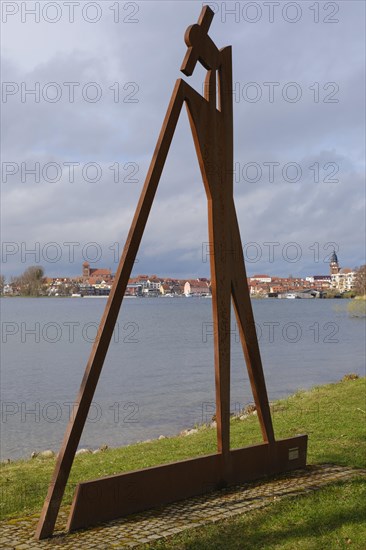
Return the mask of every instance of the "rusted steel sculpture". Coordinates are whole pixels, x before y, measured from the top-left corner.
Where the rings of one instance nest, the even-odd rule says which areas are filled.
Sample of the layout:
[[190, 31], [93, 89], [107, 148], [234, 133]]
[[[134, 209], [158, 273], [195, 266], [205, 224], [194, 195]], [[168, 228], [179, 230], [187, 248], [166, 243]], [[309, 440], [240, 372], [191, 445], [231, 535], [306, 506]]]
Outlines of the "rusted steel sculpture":
[[[303, 435], [281, 440], [275, 440], [266, 388], [248, 288], [240, 235], [233, 197], [233, 123], [231, 46], [218, 49], [207, 33], [215, 13], [206, 5], [202, 10], [198, 23], [187, 28], [185, 39], [188, 49], [180, 71], [189, 77], [199, 61], [207, 71], [204, 98], [181, 78], [177, 80], [163, 124], [111, 291], [86, 368], [77, 399], [76, 413], [68, 425], [36, 532], [36, 538], [42, 539], [52, 535], [69, 474], [108, 348], [127, 285], [183, 104], [186, 106], [207, 197], [209, 237], [211, 252], [212, 303], [213, 307], [217, 434], [217, 453], [161, 466], [110, 476], [79, 484], [76, 490], [67, 527], [71, 531], [156, 506], [207, 492], [213, 489], [303, 467], [306, 463], [307, 436]], [[231, 298], [233, 303], [246, 363], [264, 442], [260, 444], [234, 450], [230, 450], [230, 318]]]

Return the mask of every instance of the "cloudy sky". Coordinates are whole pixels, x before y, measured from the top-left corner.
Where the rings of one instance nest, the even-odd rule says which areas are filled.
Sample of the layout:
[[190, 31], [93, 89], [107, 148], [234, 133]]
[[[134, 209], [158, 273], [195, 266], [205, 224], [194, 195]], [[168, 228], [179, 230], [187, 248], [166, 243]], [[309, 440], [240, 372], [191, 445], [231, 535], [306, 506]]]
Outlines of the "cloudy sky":
[[[195, 1], [2, 2], [2, 258], [4, 275], [20, 274], [27, 265], [42, 264], [48, 276], [79, 275], [83, 259], [115, 271], [167, 107], [186, 49], [183, 37], [187, 26], [196, 22], [203, 3]], [[354, 267], [364, 263], [365, 196], [364, 173], [364, 29], [365, 3], [360, 1], [334, 2], [210, 2], [216, 13], [209, 34], [218, 46], [233, 45], [235, 180], [235, 198], [248, 272], [287, 276], [328, 273], [328, 257], [335, 247], [342, 266]], [[209, 275], [206, 199], [185, 111], [183, 110], [133, 272], [183, 277]], [[205, 70], [197, 66], [195, 76], [186, 79], [201, 92]]]

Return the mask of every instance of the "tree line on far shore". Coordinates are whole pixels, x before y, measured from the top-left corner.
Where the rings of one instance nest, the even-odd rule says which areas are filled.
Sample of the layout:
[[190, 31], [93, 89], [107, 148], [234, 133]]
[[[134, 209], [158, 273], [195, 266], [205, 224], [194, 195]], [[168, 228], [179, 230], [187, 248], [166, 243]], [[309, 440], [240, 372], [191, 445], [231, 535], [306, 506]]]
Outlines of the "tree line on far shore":
[[[12, 287], [16, 287], [19, 291], [20, 295], [37, 297], [46, 294], [47, 285], [43, 266], [29, 266], [20, 276], [12, 276], [9, 283]], [[0, 277], [0, 288], [2, 294], [3, 292], [5, 284], [5, 279], [2, 274]]]

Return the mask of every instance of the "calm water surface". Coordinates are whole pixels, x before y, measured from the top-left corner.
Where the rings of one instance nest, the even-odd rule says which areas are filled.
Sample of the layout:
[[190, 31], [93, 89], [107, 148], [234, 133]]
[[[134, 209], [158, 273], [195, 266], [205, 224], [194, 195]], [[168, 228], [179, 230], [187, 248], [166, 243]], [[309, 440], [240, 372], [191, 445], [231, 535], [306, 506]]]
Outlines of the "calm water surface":
[[[209, 421], [214, 413], [214, 380], [211, 299], [177, 298], [140, 299], [125, 299], [96, 392], [80, 446], [94, 448], [103, 444], [118, 446], [163, 435], [171, 435], [202, 421]], [[1, 458], [17, 458], [29, 456], [32, 451], [49, 448], [58, 450], [82, 377], [98, 322], [106, 304], [106, 299], [31, 299], [1, 299], [2, 342], [1, 361]], [[270, 401], [292, 393], [298, 389], [339, 380], [347, 372], [365, 373], [365, 320], [348, 316], [346, 300], [268, 300], [252, 301]], [[235, 322], [233, 318], [232, 356], [231, 410], [238, 410], [253, 400]]]

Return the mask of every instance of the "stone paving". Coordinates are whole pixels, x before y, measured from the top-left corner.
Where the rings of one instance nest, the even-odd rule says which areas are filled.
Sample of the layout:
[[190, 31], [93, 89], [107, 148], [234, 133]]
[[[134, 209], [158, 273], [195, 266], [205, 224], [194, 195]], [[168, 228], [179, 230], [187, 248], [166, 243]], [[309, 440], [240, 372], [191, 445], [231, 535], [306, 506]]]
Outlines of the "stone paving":
[[270, 480], [244, 484], [213, 492], [207, 495], [193, 498], [163, 507], [110, 522], [98, 527], [69, 534], [65, 533], [65, 528], [69, 507], [63, 507], [60, 512], [54, 537], [38, 543], [33, 537], [39, 514], [19, 519], [7, 520], [0, 523], [0, 549], [5, 550], [53, 550], [59, 546], [62, 550], [93, 549], [132, 548], [161, 538], [168, 537], [188, 529], [216, 522], [266, 506], [282, 498], [300, 495], [316, 490], [332, 482], [348, 480], [357, 475], [366, 477], [366, 470], [330, 465], [319, 465], [296, 471]]

